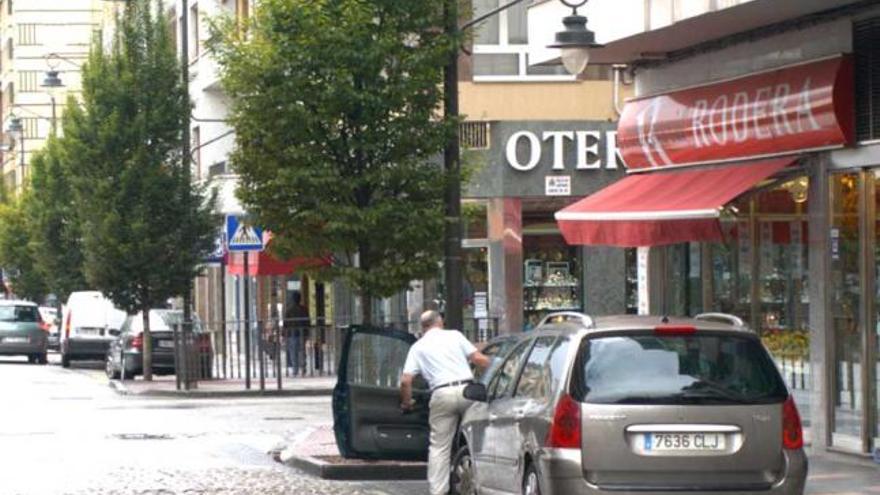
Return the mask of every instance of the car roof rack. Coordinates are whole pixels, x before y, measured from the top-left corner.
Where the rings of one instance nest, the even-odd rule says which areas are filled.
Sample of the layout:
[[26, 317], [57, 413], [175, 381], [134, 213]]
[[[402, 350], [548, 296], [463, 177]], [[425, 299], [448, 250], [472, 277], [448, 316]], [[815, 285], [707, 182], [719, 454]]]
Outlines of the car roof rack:
[[558, 312], [550, 313], [541, 320], [537, 327], [540, 327], [549, 323], [556, 323], [572, 321], [579, 321], [583, 326], [590, 328], [594, 326], [594, 321], [590, 316], [583, 313], [571, 311], [564, 311], [562, 312]]
[[747, 326], [743, 320], [737, 316], [725, 313], [716, 312], [700, 313], [694, 317], [696, 320], [726, 323], [739, 328], [747, 328]]

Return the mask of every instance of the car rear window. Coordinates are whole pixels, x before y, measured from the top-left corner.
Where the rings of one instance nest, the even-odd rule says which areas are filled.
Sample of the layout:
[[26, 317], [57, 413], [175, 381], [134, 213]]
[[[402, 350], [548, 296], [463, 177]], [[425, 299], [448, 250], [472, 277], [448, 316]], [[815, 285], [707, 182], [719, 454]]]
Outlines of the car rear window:
[[572, 385], [572, 396], [583, 402], [601, 404], [754, 404], [772, 403], [784, 401], [788, 394], [785, 386], [775, 366], [757, 339], [752, 337], [714, 334], [684, 335], [657, 335], [647, 333], [606, 336], [584, 339], [575, 366], [576, 371]]
[[33, 323], [39, 321], [38, 308], [31, 306], [0, 306], [0, 321], [9, 322], [20, 322]]

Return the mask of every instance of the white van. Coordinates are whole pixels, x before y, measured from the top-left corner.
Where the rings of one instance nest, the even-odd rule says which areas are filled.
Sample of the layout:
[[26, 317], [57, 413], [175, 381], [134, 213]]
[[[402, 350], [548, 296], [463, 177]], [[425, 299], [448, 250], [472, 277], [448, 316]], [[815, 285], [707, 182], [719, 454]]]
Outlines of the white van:
[[63, 318], [60, 333], [60, 348], [62, 367], [69, 367], [71, 360], [104, 360], [110, 343], [118, 334], [126, 319], [126, 313], [116, 308], [110, 300], [106, 298], [99, 291], [83, 291], [71, 293], [63, 310]]

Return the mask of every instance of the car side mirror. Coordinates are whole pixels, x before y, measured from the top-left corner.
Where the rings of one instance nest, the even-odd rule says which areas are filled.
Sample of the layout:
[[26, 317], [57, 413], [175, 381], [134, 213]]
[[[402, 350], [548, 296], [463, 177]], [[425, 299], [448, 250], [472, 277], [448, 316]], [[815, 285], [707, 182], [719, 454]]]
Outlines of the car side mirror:
[[487, 402], [487, 391], [486, 387], [483, 383], [475, 382], [467, 385], [464, 389], [463, 394], [465, 398], [473, 401], [482, 402]]
[[109, 329], [108, 332], [109, 335], [115, 337], [119, 336], [121, 334], [120, 330], [114, 329]]

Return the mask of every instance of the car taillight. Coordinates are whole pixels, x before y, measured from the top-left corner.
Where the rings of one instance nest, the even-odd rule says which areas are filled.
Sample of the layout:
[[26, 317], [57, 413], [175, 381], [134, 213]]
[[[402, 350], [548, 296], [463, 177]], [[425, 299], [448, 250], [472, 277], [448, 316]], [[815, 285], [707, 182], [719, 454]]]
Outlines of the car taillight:
[[143, 348], [144, 339], [142, 334], [136, 336], [131, 340], [130, 345], [133, 349], [135, 349], [142, 350]]
[[799, 413], [793, 398], [790, 395], [783, 405], [783, 447], [787, 450], [797, 450], [803, 448], [804, 442], [802, 425]]
[[65, 338], [69, 338], [71, 328], [72, 312], [73, 311], [69, 311], [67, 317], [65, 328]]
[[51, 328], [51, 325], [48, 323], [44, 321], [40, 321], [39, 325], [40, 329], [46, 332], [49, 332]]
[[581, 448], [582, 435], [581, 414], [580, 404], [567, 394], [560, 398], [555, 410], [553, 420], [545, 443], [546, 447], [553, 448]]
[[682, 325], [664, 325], [655, 327], [654, 333], [658, 335], [691, 335], [696, 333], [696, 327], [692, 326]]

